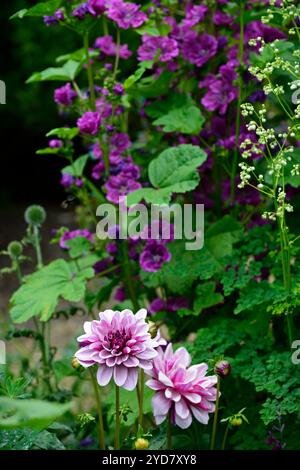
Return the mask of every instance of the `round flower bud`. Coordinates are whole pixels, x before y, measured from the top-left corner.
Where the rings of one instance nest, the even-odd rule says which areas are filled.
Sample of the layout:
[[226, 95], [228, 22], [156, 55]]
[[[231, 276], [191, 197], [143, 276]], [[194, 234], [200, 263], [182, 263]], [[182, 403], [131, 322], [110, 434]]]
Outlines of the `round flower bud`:
[[23, 248], [21, 243], [17, 241], [14, 241], [10, 242], [7, 248], [7, 250], [10, 256], [15, 258], [19, 257], [22, 253], [23, 252]]
[[134, 445], [136, 450], [147, 450], [149, 447], [149, 441], [146, 439], [142, 438], [138, 438], [135, 442], [135, 444]]
[[37, 205], [33, 205], [31, 206], [30, 206], [26, 209], [24, 217], [27, 224], [35, 226], [39, 226], [43, 224], [46, 219], [46, 213], [45, 209], [41, 206]]
[[230, 424], [233, 426], [237, 426], [235, 427], [241, 426], [242, 422], [243, 422], [242, 419], [243, 418], [238, 417], [234, 417], [230, 419]]
[[153, 339], [157, 336], [158, 328], [156, 324], [155, 323], [155, 322], [150, 321], [148, 322], [149, 328], [148, 330], [150, 334], [152, 339]]
[[71, 362], [72, 367], [76, 370], [78, 371], [82, 371], [83, 369], [83, 368], [76, 357], [73, 357], [72, 361]]
[[221, 360], [216, 363], [214, 368], [214, 372], [222, 378], [226, 377], [226, 376], [230, 375], [231, 371], [231, 366], [229, 362], [225, 360]]

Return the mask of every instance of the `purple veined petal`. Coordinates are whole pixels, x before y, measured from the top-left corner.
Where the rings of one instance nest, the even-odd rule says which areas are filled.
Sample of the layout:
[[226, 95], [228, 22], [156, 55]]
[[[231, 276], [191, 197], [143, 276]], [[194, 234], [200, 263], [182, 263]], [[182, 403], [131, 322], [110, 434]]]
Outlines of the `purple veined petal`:
[[123, 364], [125, 365], [123, 366], [130, 367], [136, 367], [139, 365], [139, 361], [136, 357], [132, 356], [129, 356]]
[[158, 377], [161, 382], [168, 387], [173, 387], [173, 383], [164, 373], [160, 371]]
[[158, 391], [158, 390], [162, 390], [164, 387], [160, 382], [154, 379], [151, 379], [146, 382], [146, 385], [153, 390]]
[[182, 394], [184, 397], [184, 398], [188, 400], [192, 403], [193, 403], [197, 404], [201, 402], [201, 396], [199, 394], [195, 393], [191, 393], [187, 392], [188, 393], [183, 392]]
[[160, 425], [164, 420], [165, 422], [166, 416], [167, 418], [167, 414], [163, 415], [155, 415], [154, 417], [156, 424], [156, 425]]
[[101, 350], [99, 355], [101, 359], [106, 359], [110, 357], [111, 357], [111, 353], [108, 351], [104, 349], [102, 351]]
[[196, 407], [192, 406], [191, 405], [191, 409], [193, 414], [197, 421], [198, 421], [203, 424], [208, 424], [209, 418], [209, 416], [207, 412]]
[[175, 403], [175, 412], [180, 418], [185, 419], [189, 416], [190, 413], [189, 408], [186, 403], [184, 399], [181, 399], [181, 400]]
[[173, 389], [167, 388], [165, 391], [165, 395], [167, 399], [170, 399], [175, 402], [179, 402], [181, 399], [181, 394], [177, 392], [177, 391]]
[[110, 357], [105, 360], [107, 361], [105, 361], [107, 366], [110, 367], [114, 367], [116, 363], [117, 357]]
[[141, 320], [139, 319], [145, 320], [145, 319], [147, 316], [147, 310], [143, 308], [139, 310], [136, 314], [137, 319]]
[[128, 368], [127, 373], [127, 378], [123, 386], [126, 390], [131, 391], [135, 389], [137, 385], [138, 377], [138, 369], [136, 368]]
[[88, 346], [83, 347], [76, 352], [75, 355], [79, 362], [82, 362], [80, 361], [87, 363], [91, 362], [93, 363], [96, 361], [92, 360], [91, 359], [91, 352], [89, 344]]
[[192, 415], [190, 412], [189, 414], [186, 418], [182, 419], [176, 412], [175, 414], [175, 424], [181, 428], [182, 429], [187, 429], [192, 423]]
[[191, 361], [191, 357], [187, 350], [183, 347], [178, 348], [174, 354], [175, 358], [180, 360], [180, 364], [186, 367], [187, 367], [190, 365]]
[[109, 324], [111, 324], [111, 322], [114, 316], [114, 311], [112, 310], [105, 310], [104, 312], [100, 312], [99, 314], [100, 320], [104, 320]]
[[163, 415], [167, 414], [171, 406], [172, 402], [172, 401], [167, 399], [164, 394], [164, 392], [160, 391], [155, 394], [152, 399], [152, 406], [154, 410], [154, 414], [155, 416], [159, 415]]
[[85, 322], [84, 323], [83, 328], [86, 334], [91, 334], [92, 330], [91, 331], [92, 323], [92, 322], [87, 321]]
[[111, 379], [113, 372], [113, 368], [108, 367], [105, 365], [100, 365], [97, 372], [97, 380], [99, 385], [102, 386], [106, 386], [109, 382]]
[[123, 366], [115, 366], [114, 369], [114, 378], [116, 385], [122, 387], [126, 381], [128, 372], [127, 368]]
[[143, 370], [151, 371], [153, 367], [153, 365], [151, 361], [143, 360], [139, 360], [139, 364], [140, 368], [145, 369]]
[[[202, 363], [200, 364], [191, 366], [189, 369], [190, 370], [197, 370], [197, 378], [201, 378], [204, 377], [208, 369], [208, 365], [204, 363]], [[211, 378], [207, 378], [205, 379], [209, 379]]]
[[156, 351], [153, 349], [146, 349], [146, 350], [136, 355], [138, 359], [143, 359], [148, 360], [152, 359], [157, 356], [157, 351]]
[[173, 350], [172, 343], [169, 343], [165, 351], [165, 359], [167, 360], [171, 360], [173, 355]]

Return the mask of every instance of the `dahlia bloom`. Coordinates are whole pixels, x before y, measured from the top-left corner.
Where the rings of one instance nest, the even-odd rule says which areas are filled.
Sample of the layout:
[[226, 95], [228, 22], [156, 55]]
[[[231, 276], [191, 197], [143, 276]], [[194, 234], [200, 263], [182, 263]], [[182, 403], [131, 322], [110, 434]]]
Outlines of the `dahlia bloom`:
[[156, 392], [152, 400], [155, 420], [157, 425], [161, 424], [167, 417], [170, 411], [173, 423], [185, 430], [191, 425], [193, 416], [202, 424], [207, 424], [209, 419], [209, 413], [214, 412], [216, 396], [217, 392], [215, 386], [217, 382], [217, 376], [205, 376], [208, 368], [207, 364], [203, 363], [196, 365], [190, 366], [191, 358], [186, 349], [182, 347], [173, 352], [172, 344], [170, 343], [164, 351], [159, 347], [157, 357], [154, 358], [152, 370], [148, 373], [152, 378], [146, 382], [147, 386]]
[[85, 334], [79, 337], [78, 341], [81, 347], [76, 353], [75, 356], [83, 367], [88, 367], [98, 364], [97, 380], [100, 386], [104, 386], [108, 384], [112, 378], [117, 385], [123, 387], [128, 390], [133, 390], [137, 384], [139, 368], [146, 370], [147, 372], [152, 369], [152, 361], [157, 355], [156, 349], [161, 343], [160, 337], [152, 339], [148, 330], [149, 326], [145, 320], [147, 313], [146, 309], [141, 309], [135, 314], [131, 311], [127, 309], [122, 311], [105, 310], [99, 314], [99, 319], [84, 323]]
[[95, 112], [89, 111], [85, 113], [77, 120], [77, 125], [81, 133], [87, 134], [95, 136], [98, 133], [101, 122], [101, 116], [99, 112]]
[[147, 19], [147, 15], [140, 10], [140, 6], [133, 3], [128, 3], [121, 0], [111, 0], [108, 7], [107, 14], [108, 18], [116, 22], [119, 27], [123, 29], [136, 28], [140, 27]]

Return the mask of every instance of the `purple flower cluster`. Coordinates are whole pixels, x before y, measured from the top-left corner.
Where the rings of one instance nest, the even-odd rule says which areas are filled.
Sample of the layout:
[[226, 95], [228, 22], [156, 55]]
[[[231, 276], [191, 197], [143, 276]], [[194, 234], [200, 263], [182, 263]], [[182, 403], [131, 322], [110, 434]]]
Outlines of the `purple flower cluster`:
[[[99, 49], [102, 54], [106, 56], [112, 57], [116, 56], [117, 50], [117, 46], [113, 39], [111, 35], [105, 35], [97, 38], [94, 44], [94, 48]], [[128, 45], [126, 44], [122, 44], [124, 45], [120, 45], [119, 52], [119, 57], [122, 59], [128, 59], [132, 54], [132, 52], [128, 49]]]
[[184, 36], [182, 50], [184, 59], [197, 67], [201, 67], [209, 61], [212, 57], [216, 55], [218, 47], [218, 41], [211, 35], [204, 33], [200, 34], [193, 30], [189, 30]]
[[73, 102], [76, 97], [77, 97], [77, 93], [72, 89], [71, 83], [67, 83], [67, 84], [61, 87], [56, 89], [54, 92], [54, 99], [57, 104], [65, 106], [70, 106]]
[[96, 112], [88, 111], [82, 115], [77, 121], [77, 125], [81, 133], [93, 136], [95, 136], [98, 134], [101, 123], [101, 116], [99, 112]]
[[59, 23], [60, 21], [64, 21], [65, 19], [65, 17], [63, 11], [60, 9], [59, 9], [53, 14], [55, 15], [47, 15], [43, 17], [45, 23], [47, 27], [48, 26], [54, 25]]
[[143, 270], [147, 272], [155, 272], [162, 268], [163, 264], [169, 262], [171, 259], [171, 253], [169, 252], [165, 242], [161, 240], [150, 240], [146, 242], [146, 243], [141, 253], [139, 260], [140, 265]]
[[124, 2], [121, 0], [110, 0], [107, 10], [107, 17], [117, 23], [118, 27], [122, 29], [137, 28], [141, 26], [147, 19], [147, 15], [140, 10], [141, 6], [133, 3]]
[[218, 111], [222, 116], [226, 113], [230, 103], [237, 98], [237, 88], [232, 84], [237, 78], [237, 74], [235, 70], [235, 63], [229, 63], [220, 67], [219, 74], [216, 76], [210, 74], [203, 80], [199, 83], [199, 88], [207, 87], [209, 89], [201, 100], [202, 105], [209, 111]]
[[161, 62], [168, 62], [179, 55], [179, 50], [177, 41], [166, 36], [151, 36], [144, 34], [142, 38], [142, 44], [138, 50], [138, 59], [141, 61], [151, 61], [157, 58]]

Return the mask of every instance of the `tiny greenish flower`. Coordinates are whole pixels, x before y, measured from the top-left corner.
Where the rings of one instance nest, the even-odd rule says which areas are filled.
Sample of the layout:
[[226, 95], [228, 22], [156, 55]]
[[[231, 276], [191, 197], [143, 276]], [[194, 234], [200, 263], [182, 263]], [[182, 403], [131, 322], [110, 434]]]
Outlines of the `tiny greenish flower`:
[[20, 242], [16, 241], [11, 241], [13, 242], [10, 242], [7, 248], [7, 251], [9, 255], [12, 258], [17, 258], [22, 254], [23, 250], [22, 244]]

